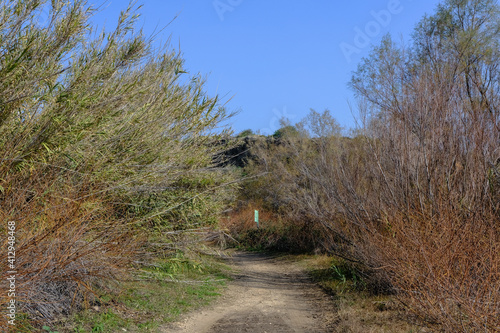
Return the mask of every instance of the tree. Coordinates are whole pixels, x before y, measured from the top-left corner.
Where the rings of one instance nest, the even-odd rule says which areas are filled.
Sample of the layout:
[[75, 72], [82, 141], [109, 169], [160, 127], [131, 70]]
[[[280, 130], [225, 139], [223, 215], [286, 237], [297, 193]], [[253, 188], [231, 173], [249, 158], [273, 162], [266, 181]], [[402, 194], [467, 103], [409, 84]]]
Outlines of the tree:
[[289, 138], [298, 135], [298, 132], [296, 127], [292, 125], [286, 125], [275, 131], [272, 136], [275, 138], [279, 139], [282, 138]]
[[342, 128], [337, 121], [331, 114], [328, 109], [324, 110], [322, 114], [318, 112], [311, 108], [308, 115], [298, 123], [296, 125], [298, 131], [307, 136], [311, 137], [325, 137], [340, 136], [341, 134]]
[[[230, 188], [221, 185], [233, 179], [231, 174], [212, 167], [212, 155], [221, 149], [217, 143], [229, 132], [214, 129], [229, 116], [216, 97], [207, 96], [204, 90], [204, 81], [198, 76], [182, 79], [183, 60], [179, 53], [168, 48], [153, 50], [152, 40], [134, 26], [138, 16], [131, 5], [120, 15], [116, 28], [110, 32], [97, 32], [89, 21], [94, 9], [83, 0], [68, 1], [20, 0], [4, 2], [0, 5], [0, 139], [0, 213], [3, 221], [15, 221], [18, 231], [16, 265], [23, 267], [16, 279], [21, 287], [18, 296], [18, 310], [40, 318], [52, 318], [91, 299], [94, 285], [113, 279], [127, 268], [141, 241], [153, 230], [183, 229], [190, 223], [206, 223], [212, 221], [229, 196]], [[8, 270], [5, 261], [0, 268], [3, 284]], [[8, 301], [6, 295], [1, 295], [0, 302], [4, 307]], [[48, 21], [41, 20], [46, 9]], [[6, 246], [7, 238], [2, 237], [2, 245]], [[5, 324], [2, 315], [0, 327]]]
[[245, 137], [254, 135], [254, 133], [251, 129], [248, 129], [244, 130], [237, 135], [237, 137]]
[[500, 61], [500, 13], [496, 1], [484, 0], [448, 0], [438, 7], [435, 14], [423, 18], [415, 30], [412, 44], [408, 47], [398, 45], [388, 36], [362, 61], [354, 75], [350, 85], [362, 102], [368, 115], [365, 129], [372, 165], [366, 165], [366, 180], [375, 185], [379, 208], [367, 212], [373, 221], [384, 221], [385, 227], [373, 222], [371, 231], [376, 237], [380, 255], [385, 258], [391, 283], [397, 287], [406, 304], [427, 321], [439, 322], [443, 330], [457, 332], [482, 330], [495, 331], [500, 330], [500, 308], [487, 306], [500, 300], [499, 288], [500, 284], [499, 255], [488, 251], [500, 247], [500, 231], [498, 227], [498, 199], [492, 190], [491, 173], [498, 156], [500, 110], [499, 97], [500, 72], [498, 68]]

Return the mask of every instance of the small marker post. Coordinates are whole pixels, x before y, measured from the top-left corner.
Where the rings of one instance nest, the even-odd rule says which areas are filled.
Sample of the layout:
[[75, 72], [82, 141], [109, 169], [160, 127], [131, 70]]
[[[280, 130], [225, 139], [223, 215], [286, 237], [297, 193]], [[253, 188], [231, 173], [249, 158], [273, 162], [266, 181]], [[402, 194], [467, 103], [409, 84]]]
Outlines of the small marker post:
[[259, 214], [258, 210], [255, 210], [255, 221], [257, 225], [257, 228], [259, 228]]

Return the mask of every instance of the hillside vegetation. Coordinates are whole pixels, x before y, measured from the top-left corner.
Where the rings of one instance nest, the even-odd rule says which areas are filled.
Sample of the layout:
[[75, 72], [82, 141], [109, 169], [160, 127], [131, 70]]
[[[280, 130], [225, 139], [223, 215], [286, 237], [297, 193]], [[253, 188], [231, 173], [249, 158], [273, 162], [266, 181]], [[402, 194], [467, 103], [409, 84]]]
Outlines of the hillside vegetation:
[[[228, 218], [227, 225], [240, 240], [252, 247], [275, 249], [323, 249], [349, 261], [373, 292], [393, 294], [426, 325], [438, 331], [455, 332], [500, 332], [500, 170], [499, 166], [500, 110], [499, 90], [500, 86], [500, 17], [497, 2], [482, 0], [447, 0], [434, 13], [418, 22], [411, 43], [399, 44], [388, 36], [360, 63], [349, 84], [358, 98], [359, 128], [342, 138], [342, 131], [330, 113], [312, 111], [305, 119], [293, 126], [285, 121], [283, 129], [274, 134], [274, 145], [267, 139], [258, 139], [248, 160], [247, 173], [265, 175], [245, 184], [241, 201], [253, 202]], [[261, 231], [250, 226], [249, 213], [241, 213], [255, 208], [264, 209], [270, 222], [263, 221]]]
[[[122, 12], [115, 28], [109, 32], [99, 31], [88, 21], [95, 9], [84, 1], [26, 1], [2, 2], [0, 10], [0, 209], [2, 249], [8, 248], [7, 221], [15, 223], [15, 254], [17, 318], [16, 329], [22, 330], [24, 318], [29, 318], [27, 332], [31, 324], [50, 322], [59, 316], [90, 305], [97, 297], [138, 263], [147, 263], [159, 256], [164, 257], [184, 246], [175, 239], [185, 229], [200, 230], [216, 222], [218, 214], [231, 199], [232, 185], [220, 186], [235, 179], [230, 171], [212, 167], [214, 154], [221, 148], [217, 143], [227, 132], [214, 129], [229, 116], [217, 98], [208, 96], [203, 92], [203, 80], [182, 70], [183, 60], [179, 54], [168, 49], [153, 50], [152, 39], [134, 27], [138, 16], [132, 7]], [[0, 270], [2, 290], [9, 290], [7, 260], [2, 260]], [[0, 296], [0, 306], [4, 312], [10, 299], [3, 291]], [[9, 317], [1, 315], [0, 326], [4, 331]]]
[[[131, 325], [127, 316], [140, 318], [136, 326], [152, 332], [159, 327], [157, 321], [167, 321], [191, 307], [189, 294], [199, 306], [217, 295], [217, 288], [224, 283], [223, 265], [205, 259], [201, 239], [213, 244], [286, 252], [325, 253], [335, 258], [331, 267], [323, 267], [312, 276], [335, 292], [347, 287], [393, 299], [426, 329], [448, 332], [500, 332], [500, 11], [496, 0], [445, 0], [433, 14], [420, 20], [410, 42], [400, 44], [387, 35], [360, 64], [349, 84], [356, 96], [359, 126], [349, 131], [341, 127], [329, 111], [312, 111], [295, 125], [283, 118], [281, 129], [266, 137], [248, 130], [235, 137], [222, 125], [230, 116], [217, 96], [206, 95], [203, 78], [185, 72], [181, 55], [168, 47], [153, 49], [153, 38], [136, 28], [137, 8], [130, 7], [121, 14], [116, 27], [109, 32], [97, 30], [90, 19], [95, 9], [84, 0], [17, 0], [0, 4], [0, 238], [3, 248], [15, 247], [15, 261], [0, 261], [0, 287], [9, 291], [9, 271], [16, 269], [16, 331], [30, 332], [69, 317], [80, 326], [60, 324], [68, 330], [101, 332], [115, 321]], [[122, 318], [110, 310], [96, 315], [102, 322], [93, 326], [80, 316], [86, 309], [108, 304], [122, 310]], [[0, 329], [7, 329], [9, 293], [0, 293]], [[254, 209], [260, 210], [260, 228], [253, 221]], [[181, 288], [174, 283], [189, 278]]]

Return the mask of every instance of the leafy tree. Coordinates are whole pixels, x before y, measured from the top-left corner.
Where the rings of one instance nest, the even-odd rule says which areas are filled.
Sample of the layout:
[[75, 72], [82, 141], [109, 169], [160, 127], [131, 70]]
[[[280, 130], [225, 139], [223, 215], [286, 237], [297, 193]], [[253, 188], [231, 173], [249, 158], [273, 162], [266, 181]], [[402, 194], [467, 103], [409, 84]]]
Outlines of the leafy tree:
[[341, 134], [342, 128], [334, 117], [333, 117], [328, 109], [323, 111], [323, 113], [320, 113], [311, 108], [308, 115], [298, 123], [296, 125], [298, 131], [307, 136], [320, 137], [325, 137], [340, 136]]
[[275, 138], [286, 138], [293, 137], [299, 134], [299, 133], [296, 127], [292, 125], [286, 125], [275, 131], [272, 136]]
[[248, 129], [244, 130], [237, 135], [237, 137], [245, 137], [254, 135], [254, 133], [251, 129]]

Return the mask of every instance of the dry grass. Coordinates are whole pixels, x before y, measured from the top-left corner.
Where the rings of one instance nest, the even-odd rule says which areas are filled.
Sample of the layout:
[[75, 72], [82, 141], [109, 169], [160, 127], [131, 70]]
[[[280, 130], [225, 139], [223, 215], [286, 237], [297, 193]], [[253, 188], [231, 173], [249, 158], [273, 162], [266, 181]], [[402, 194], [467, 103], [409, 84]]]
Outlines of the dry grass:
[[328, 293], [332, 295], [337, 309], [333, 317], [336, 327], [335, 332], [371, 332], [375, 333], [388, 332], [414, 333], [430, 331], [413, 323], [410, 315], [404, 309], [394, 296], [372, 294], [355, 274], [344, 260], [325, 255], [316, 255], [314, 256], [300, 256], [291, 260], [298, 260], [298, 264], [305, 268], [313, 279], [317, 283]]
[[[221, 218], [220, 227], [228, 233], [233, 239], [232, 245], [241, 246], [248, 249], [287, 252], [312, 252], [320, 248], [322, 239], [320, 229], [315, 225], [298, 221], [289, 220], [277, 213], [272, 212], [259, 203], [249, 203], [238, 208]], [[259, 210], [259, 228], [254, 220], [254, 211]]]

